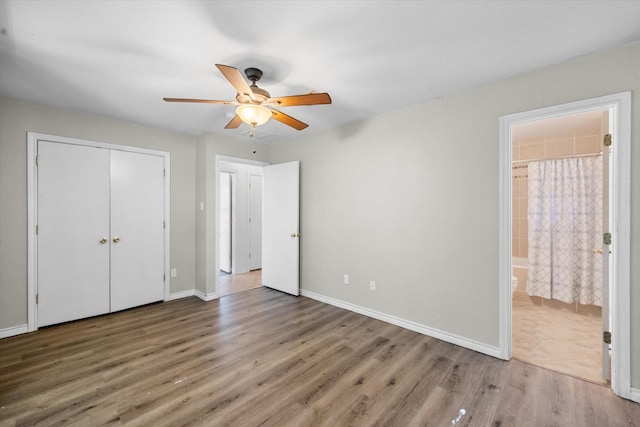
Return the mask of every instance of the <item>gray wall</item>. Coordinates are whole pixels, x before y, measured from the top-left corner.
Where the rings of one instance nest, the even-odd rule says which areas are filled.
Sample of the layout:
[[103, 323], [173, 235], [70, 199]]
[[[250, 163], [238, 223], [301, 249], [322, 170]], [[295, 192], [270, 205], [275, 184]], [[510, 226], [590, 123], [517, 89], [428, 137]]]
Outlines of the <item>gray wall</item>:
[[[640, 106], [640, 42], [506, 80], [466, 90], [334, 130], [310, 135], [272, 146], [271, 163], [301, 160], [301, 283], [303, 289], [493, 346], [498, 346], [499, 319], [498, 250], [499, 222], [499, 116], [625, 91], [633, 91], [632, 152], [632, 276], [632, 386], [640, 387], [640, 163], [638, 111]], [[369, 280], [377, 280], [377, 291], [368, 291]], [[342, 284], [343, 274], [350, 274], [351, 285]]]
[[170, 207], [171, 223], [171, 268], [178, 268], [178, 277], [171, 279], [171, 293], [193, 289], [195, 280], [195, 167], [195, 137], [188, 136], [109, 118], [15, 100], [2, 97], [0, 101], [0, 329], [27, 324], [27, 135], [29, 131], [114, 144], [166, 151], [171, 154], [171, 203]]

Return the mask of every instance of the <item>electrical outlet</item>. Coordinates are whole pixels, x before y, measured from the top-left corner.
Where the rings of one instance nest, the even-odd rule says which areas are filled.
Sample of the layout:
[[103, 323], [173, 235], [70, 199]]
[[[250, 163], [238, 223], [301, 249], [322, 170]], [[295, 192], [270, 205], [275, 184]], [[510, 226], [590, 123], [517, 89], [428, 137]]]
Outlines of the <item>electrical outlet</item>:
[[350, 283], [349, 280], [349, 275], [347, 274], [345, 274], [343, 280], [344, 284], [347, 285]]
[[374, 280], [370, 280], [370, 289], [371, 291], [375, 291], [376, 289], [376, 282]]
[[172, 268], [170, 272], [172, 278], [177, 277], [177, 268]]

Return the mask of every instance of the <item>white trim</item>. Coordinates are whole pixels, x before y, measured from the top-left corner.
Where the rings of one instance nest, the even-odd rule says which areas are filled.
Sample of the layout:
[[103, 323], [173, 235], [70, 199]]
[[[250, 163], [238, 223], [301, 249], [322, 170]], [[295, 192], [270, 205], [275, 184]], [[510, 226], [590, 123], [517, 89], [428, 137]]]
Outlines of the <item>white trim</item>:
[[640, 389], [636, 388], [630, 388], [630, 393], [628, 398], [633, 401], [640, 403]]
[[0, 332], [0, 339], [27, 333], [29, 332], [29, 329], [28, 324], [22, 324], [24, 325], [19, 325], [7, 328], [1, 329]]
[[85, 146], [159, 156], [164, 159], [165, 177], [165, 202], [164, 206], [165, 212], [164, 251], [165, 265], [164, 272], [165, 276], [164, 293], [164, 301], [169, 300], [170, 296], [170, 153], [162, 151], [99, 142], [81, 139], [71, 138], [33, 132], [27, 132], [27, 205], [28, 209], [27, 216], [28, 223], [27, 230], [27, 259], [28, 265], [27, 269], [28, 323], [28, 332], [37, 330], [37, 309], [35, 299], [37, 291], [37, 237], [35, 233], [37, 218], [37, 197], [38, 193], [37, 182], [37, 168], [35, 162], [37, 151], [37, 142], [41, 140], [59, 143]]
[[490, 346], [467, 338], [452, 334], [407, 320], [363, 307], [336, 299], [318, 294], [301, 288], [300, 295], [306, 297], [328, 304], [395, 325], [428, 336], [488, 355], [496, 358], [500, 357], [499, 348]]
[[164, 274], [165, 282], [164, 297], [164, 301], [167, 301], [171, 296], [171, 277], [170, 270], [171, 272], [170, 255], [171, 233], [171, 211], [170, 204], [171, 198], [170, 191], [171, 183], [170, 152], [159, 152], [164, 156], [165, 178], [164, 182], [165, 186], [165, 203], [164, 207], [165, 221], [164, 244], [165, 251], [164, 256], [164, 265], [165, 269]]
[[165, 301], [170, 301], [184, 298], [188, 297], [195, 296], [195, 291], [196, 290], [192, 289], [190, 290], [173, 293], [170, 294], [168, 298], [165, 299]]
[[512, 195], [511, 174], [511, 127], [516, 124], [583, 112], [612, 108], [614, 113], [610, 123], [614, 133], [613, 165], [612, 176], [614, 182], [611, 203], [613, 203], [615, 215], [612, 219], [612, 284], [610, 297], [611, 329], [614, 339], [611, 364], [612, 374], [611, 382], [613, 393], [626, 398], [633, 398], [630, 385], [631, 367], [630, 266], [630, 220], [631, 174], [630, 170], [631, 130], [631, 91], [529, 111], [500, 117], [499, 179], [499, 277], [500, 289], [499, 293], [500, 319], [499, 341], [500, 357], [507, 360], [511, 358], [511, 321], [512, 311], [511, 288], [511, 199]]
[[218, 293], [208, 294], [203, 292], [199, 290], [195, 290], [195, 291], [194, 295], [204, 301], [209, 301], [213, 300], [218, 299]]

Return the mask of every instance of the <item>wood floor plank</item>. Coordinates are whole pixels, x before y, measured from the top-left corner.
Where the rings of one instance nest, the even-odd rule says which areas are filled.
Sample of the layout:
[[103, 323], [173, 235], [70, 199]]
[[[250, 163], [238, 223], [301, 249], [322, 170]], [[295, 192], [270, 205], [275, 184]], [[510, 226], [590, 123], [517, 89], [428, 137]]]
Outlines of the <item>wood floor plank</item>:
[[608, 388], [516, 361], [506, 362], [379, 321], [302, 297], [295, 297], [262, 287], [208, 302], [187, 298], [44, 328], [36, 332], [0, 340], [0, 426], [29, 425], [240, 426], [448, 426], [463, 407], [466, 412], [459, 425], [469, 426], [636, 426], [640, 417], [640, 405], [617, 397]]

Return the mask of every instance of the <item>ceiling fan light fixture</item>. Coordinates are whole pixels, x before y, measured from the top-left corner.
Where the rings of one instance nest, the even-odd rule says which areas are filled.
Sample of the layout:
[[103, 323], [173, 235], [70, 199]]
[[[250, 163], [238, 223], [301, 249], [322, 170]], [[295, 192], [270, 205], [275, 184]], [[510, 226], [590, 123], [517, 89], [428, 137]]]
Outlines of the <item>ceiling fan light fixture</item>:
[[250, 104], [241, 105], [236, 108], [236, 113], [244, 123], [254, 126], [258, 126], [265, 123], [272, 117], [272, 113], [270, 109], [266, 107], [260, 105]]

